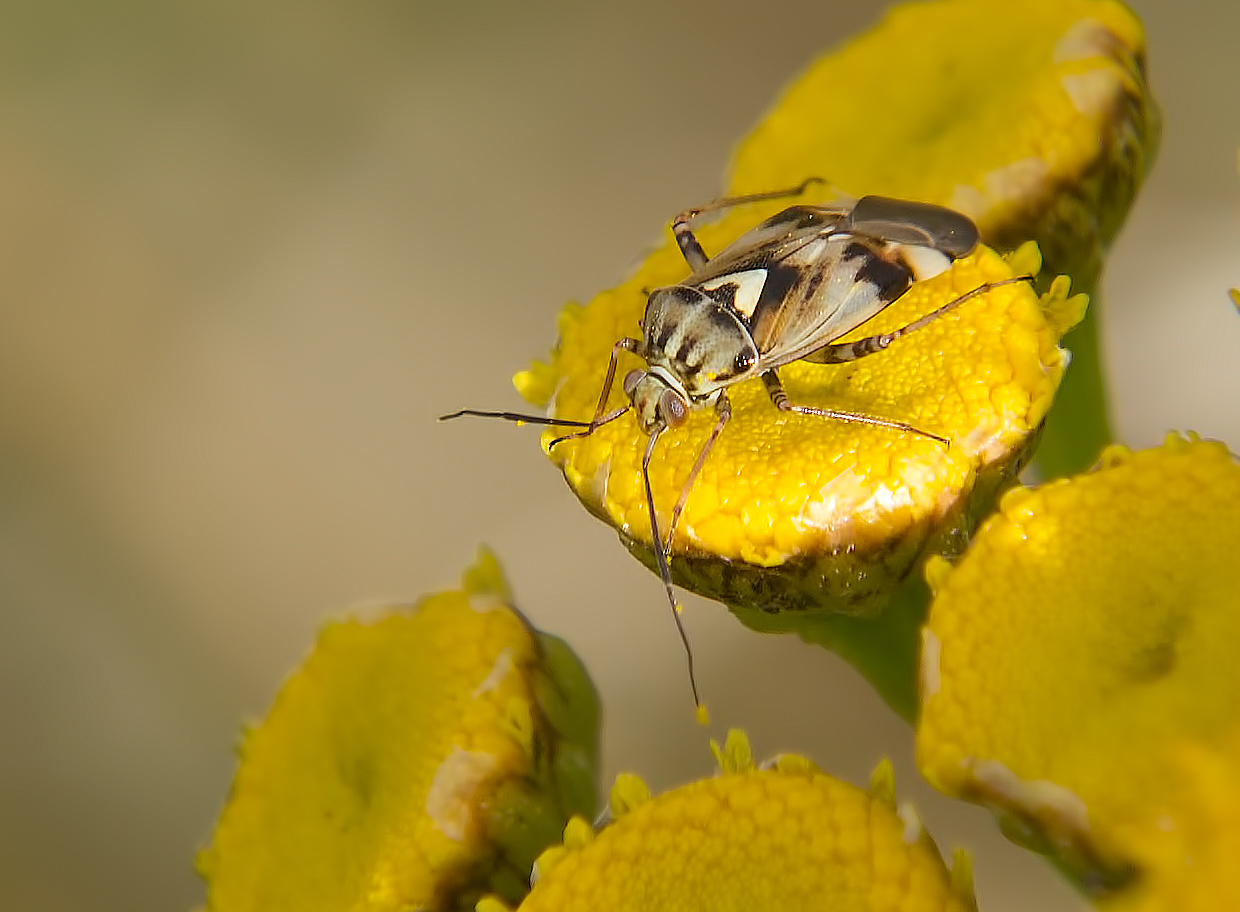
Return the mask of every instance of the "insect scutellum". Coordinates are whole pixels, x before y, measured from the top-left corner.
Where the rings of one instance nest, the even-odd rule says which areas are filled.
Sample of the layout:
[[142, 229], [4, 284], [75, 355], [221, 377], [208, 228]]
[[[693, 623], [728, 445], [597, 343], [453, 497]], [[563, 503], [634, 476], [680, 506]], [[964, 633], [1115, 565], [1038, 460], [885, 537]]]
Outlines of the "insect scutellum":
[[[650, 291], [641, 326], [641, 339], [625, 337], [614, 343], [593, 418], [589, 421], [467, 409], [442, 416], [441, 421], [468, 415], [572, 429], [549, 445], [588, 436], [631, 410], [647, 440], [640, 464], [655, 560], [686, 655], [695, 706], [701, 706], [690, 645], [673, 588], [669, 560], [678, 522], [712, 447], [732, 415], [727, 388], [760, 376], [772, 402], [779, 410], [870, 425], [921, 435], [949, 447], [949, 439], [899, 421], [853, 412], [796, 404], [788, 399], [776, 370], [796, 360], [827, 364], [846, 363], [883, 351], [895, 341], [935, 321], [958, 306], [997, 287], [1029, 280], [1030, 275], [985, 283], [899, 329], [846, 342], [834, 341], [883, 311], [917, 282], [937, 276], [976, 248], [979, 239], [976, 225], [963, 214], [932, 204], [874, 196], [836, 204], [790, 206], [750, 230], [713, 257], [708, 257], [690, 227], [696, 217], [750, 203], [800, 195], [817, 179], [812, 178], [791, 189], [719, 199], [676, 216], [671, 231], [692, 273], [682, 282]], [[691, 411], [713, 406], [717, 418], [670, 513], [666, 534], [660, 532], [648, 467], [662, 432], [682, 426]], [[645, 361], [645, 369], [631, 369], [621, 380], [627, 404], [607, 410], [621, 352], [633, 353]]]

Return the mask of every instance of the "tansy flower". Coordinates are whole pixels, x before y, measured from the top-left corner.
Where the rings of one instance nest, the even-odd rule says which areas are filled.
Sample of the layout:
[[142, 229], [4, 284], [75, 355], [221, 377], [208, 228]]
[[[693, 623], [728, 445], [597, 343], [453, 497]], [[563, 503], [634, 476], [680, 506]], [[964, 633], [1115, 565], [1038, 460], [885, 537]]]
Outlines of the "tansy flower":
[[516, 900], [525, 893], [534, 856], [558, 836], [572, 814], [591, 813], [596, 801], [597, 709], [594, 688], [563, 642], [536, 631], [510, 605], [511, 599], [494, 558], [484, 552], [465, 578], [463, 589], [427, 597], [414, 606], [394, 606], [367, 620], [351, 619], [326, 625], [310, 658], [285, 684], [265, 722], [245, 734], [232, 791], [210, 845], [199, 857], [211, 912], [442, 909], [465, 908], [484, 890]]
[[[586, 909], [614, 912], [666, 909], [681, 912], [752, 912], [759, 909], [792, 912], [844, 909], [860, 912], [962, 912], [975, 908], [968, 858], [958, 854], [954, 871], [950, 873], [910, 808], [896, 809], [889, 764], [879, 766], [869, 792], [825, 775], [805, 759], [789, 755], [761, 768], [753, 764], [746, 738], [734, 730], [724, 750], [715, 749], [722, 768], [716, 777], [695, 782], [652, 798], [637, 777], [621, 776], [613, 787], [610, 823], [597, 833], [584, 821], [575, 821], [566, 828], [564, 846], [551, 849], [539, 860], [537, 881], [519, 912], [567, 912]], [[477, 912], [501, 912], [507, 906], [484, 900]]]
[[1095, 472], [1007, 494], [955, 569], [938, 560], [927, 571], [936, 594], [924, 634], [922, 712], [917, 734], [919, 766], [928, 780], [943, 791], [999, 809], [1015, 836], [1055, 855], [1087, 887], [1099, 890], [1131, 885], [1139, 908], [1151, 890], [1180, 910], [1177, 894], [1190, 890], [1212, 909], [1221, 895], [1235, 895], [1234, 851], [1240, 832], [1236, 795], [1240, 788], [1240, 677], [1234, 657], [1240, 645], [1240, 463], [1219, 443], [1171, 436], [1161, 448], [1133, 453], [1118, 447], [1108, 450]]

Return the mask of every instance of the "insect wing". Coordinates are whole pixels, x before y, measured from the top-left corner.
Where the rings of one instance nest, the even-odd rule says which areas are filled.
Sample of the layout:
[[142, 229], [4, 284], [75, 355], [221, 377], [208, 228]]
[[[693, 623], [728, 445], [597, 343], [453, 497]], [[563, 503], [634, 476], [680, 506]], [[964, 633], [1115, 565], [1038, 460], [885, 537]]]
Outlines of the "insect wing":
[[[954, 260], [971, 252], [978, 243], [977, 229], [969, 218], [944, 207], [868, 195], [847, 209], [791, 207], [739, 239], [728, 252], [727, 262], [707, 264], [712, 274], [731, 269], [736, 308], [747, 322], [762, 359], [756, 370], [768, 370], [799, 359], [815, 360], [814, 353], [881, 312], [916, 283], [944, 272]], [[721, 275], [705, 284], [721, 287], [729, 277]]]
[[846, 218], [844, 228], [852, 233], [865, 235], [878, 240], [934, 250], [952, 260], [970, 254], [979, 242], [979, 232], [972, 220], [959, 212], [934, 204], [876, 196], [867, 196], [860, 199]]
[[763, 371], [803, 358], [878, 314], [910, 287], [914, 278], [903, 264], [886, 260], [880, 247], [869, 239], [839, 233], [824, 236], [802, 246], [795, 254], [768, 267], [767, 292], [751, 317], [750, 328], [761, 357]]
[[773, 216], [742, 235], [709, 260], [705, 265], [691, 276], [689, 283], [699, 285], [709, 285], [714, 280], [763, 268], [794, 255], [801, 248], [826, 234], [839, 231], [852, 207], [792, 206]]
[[757, 346], [763, 370], [797, 359], [871, 317], [884, 307], [875, 280], [901, 283], [895, 295], [907, 288], [907, 279], [877, 265], [870, 268], [884, 273], [858, 287], [858, 275], [878, 254], [879, 244], [839, 232], [851, 212], [851, 207], [791, 206], [739, 237], [682, 284], [699, 289], [745, 324]]

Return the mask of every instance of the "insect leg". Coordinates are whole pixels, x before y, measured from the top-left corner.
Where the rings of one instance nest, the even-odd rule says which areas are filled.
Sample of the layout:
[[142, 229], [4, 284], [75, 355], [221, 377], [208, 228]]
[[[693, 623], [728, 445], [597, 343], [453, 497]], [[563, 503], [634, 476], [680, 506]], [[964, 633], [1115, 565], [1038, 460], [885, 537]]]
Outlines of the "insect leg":
[[640, 343], [635, 339], [623, 338], [614, 345], [594, 416], [590, 422], [503, 411], [493, 411], [466, 409], [440, 416], [438, 420], [445, 421], [465, 416], [500, 419], [518, 423], [526, 423], [540, 426], [578, 428], [582, 430], [562, 436], [551, 441], [549, 449], [565, 440], [586, 437], [602, 426], [618, 418], [630, 409], [632, 405], [626, 405], [608, 412], [604, 411], [613, 383], [620, 351], [636, 351]]
[[820, 177], [810, 177], [795, 187], [759, 193], [719, 198], [705, 205], [684, 211], [675, 217], [672, 223], [672, 231], [683, 254], [691, 269], [695, 271], [703, 267], [709, 259], [688, 224], [702, 215], [750, 203], [801, 195], [813, 182], [824, 183]]
[[914, 433], [934, 440], [946, 446], [950, 446], [950, 441], [946, 438], [917, 428], [907, 423], [854, 412], [800, 405], [791, 403], [775, 370], [771, 369], [761, 375], [769, 395], [774, 405], [782, 411], [834, 419]]
[[678, 632], [685, 650], [690, 681], [695, 707], [702, 708], [695, 677], [694, 660], [689, 640], [680, 615], [681, 609], [676, 600], [667, 559], [663, 549], [649, 476], [649, 464], [657, 441], [664, 429], [658, 427], [650, 436], [642, 460], [642, 473], [651, 527], [652, 544], [660, 576], [665, 588]]
[[828, 344], [805, 358], [816, 363], [842, 363], [855, 360], [883, 350], [898, 339], [926, 326], [967, 301], [999, 287], [1033, 280], [1031, 276], [1026, 275], [982, 284], [907, 325], [889, 332], [859, 339], [849, 342]]
[[703, 468], [710, 451], [731, 416], [731, 406], [725, 392], [721, 392], [716, 407], [717, 420], [715, 425], [700, 451], [671, 514], [667, 535], [663, 546], [665, 555], [670, 555], [673, 540], [680, 517], [696, 480]]
[[573, 426], [583, 427], [584, 430], [562, 436], [551, 441], [549, 449], [564, 441], [588, 436], [600, 427], [616, 419], [628, 411], [631, 405], [626, 405], [605, 414], [605, 408], [614, 380], [620, 351], [636, 352], [640, 344], [638, 340], [630, 338], [621, 338], [613, 347], [594, 416], [589, 423], [577, 423]]

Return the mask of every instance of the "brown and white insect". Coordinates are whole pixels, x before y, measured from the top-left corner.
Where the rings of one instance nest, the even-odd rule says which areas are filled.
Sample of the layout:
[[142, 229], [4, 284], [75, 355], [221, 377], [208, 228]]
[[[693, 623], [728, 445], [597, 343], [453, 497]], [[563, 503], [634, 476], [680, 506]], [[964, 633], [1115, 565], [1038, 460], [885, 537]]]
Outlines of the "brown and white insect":
[[[704, 251], [690, 227], [696, 217], [743, 204], [801, 194], [813, 180], [788, 190], [728, 198], [679, 214], [672, 223], [673, 234], [692, 272], [683, 282], [651, 291], [641, 323], [642, 338], [623, 338], [615, 343], [594, 415], [589, 422], [469, 409], [442, 416], [441, 421], [467, 415], [578, 429], [553, 441], [551, 446], [590, 434], [632, 410], [647, 441], [641, 464], [655, 559], [686, 652], [695, 702], [700, 705], [688, 640], [680, 618], [669, 569], [670, 548], [680, 516], [711, 449], [731, 416], [727, 387], [760, 376], [776, 409], [876, 426], [918, 434], [949, 446], [949, 440], [899, 421], [863, 414], [791, 403], [776, 370], [796, 360], [827, 364], [845, 363], [883, 351], [900, 338], [923, 327], [967, 301], [1001, 285], [1028, 280], [1027, 276], [984, 284], [899, 329], [842, 343], [834, 341], [884, 310], [916, 283], [946, 271], [953, 261], [974, 251], [979, 231], [968, 217], [941, 206], [876, 196], [834, 205], [794, 205], [761, 223], [711, 258]], [[649, 464], [661, 433], [682, 426], [691, 410], [714, 406], [716, 421], [671, 512], [666, 538], [660, 532], [649, 477]], [[647, 368], [628, 371], [621, 383], [629, 404], [606, 410], [621, 351], [641, 356]]]

